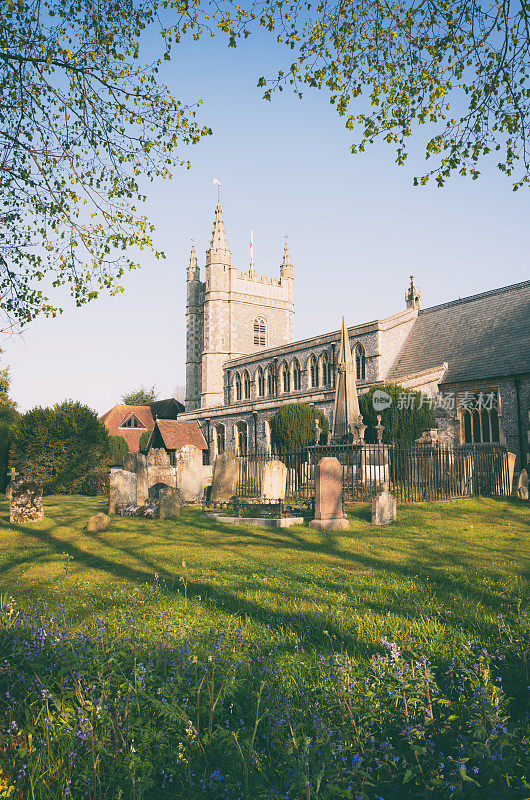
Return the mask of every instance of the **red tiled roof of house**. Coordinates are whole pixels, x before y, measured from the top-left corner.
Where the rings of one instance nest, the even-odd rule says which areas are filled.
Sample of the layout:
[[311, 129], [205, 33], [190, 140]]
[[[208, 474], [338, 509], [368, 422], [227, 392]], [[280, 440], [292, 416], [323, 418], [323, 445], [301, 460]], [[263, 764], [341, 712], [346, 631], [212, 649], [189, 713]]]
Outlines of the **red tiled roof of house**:
[[[120, 404], [115, 406], [99, 418], [99, 419], [105, 426], [109, 434], [113, 436], [121, 436], [126, 440], [131, 452], [138, 451], [141, 434], [147, 430], [152, 431], [154, 428], [155, 422], [149, 405], [130, 405]], [[121, 427], [133, 415], [136, 417], [143, 427]]]
[[157, 419], [156, 425], [159, 430], [165, 446], [169, 450], [178, 450], [186, 445], [193, 445], [199, 449], [207, 449], [207, 444], [197, 422], [180, 422], [176, 420]]

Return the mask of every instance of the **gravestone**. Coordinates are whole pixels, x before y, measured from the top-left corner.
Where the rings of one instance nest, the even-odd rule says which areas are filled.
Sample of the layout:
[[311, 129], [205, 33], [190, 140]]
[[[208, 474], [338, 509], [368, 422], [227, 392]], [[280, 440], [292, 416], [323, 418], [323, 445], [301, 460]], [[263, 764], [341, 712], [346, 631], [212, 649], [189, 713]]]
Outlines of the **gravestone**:
[[109, 514], [115, 514], [119, 507], [126, 506], [137, 505], [137, 474], [121, 469], [111, 468], [109, 486], [110, 486], [109, 497]]
[[521, 499], [528, 500], [529, 498], [529, 483], [527, 470], [523, 469], [519, 477], [517, 491], [517, 497]]
[[147, 462], [146, 457], [143, 453], [135, 452], [124, 454], [123, 461], [123, 467], [126, 471], [133, 472], [137, 475], [137, 505], [143, 506], [148, 498], [148, 485]]
[[389, 491], [389, 487], [387, 482], [384, 483], [383, 490], [372, 499], [372, 524], [379, 525], [388, 525], [397, 520], [397, 500]]
[[159, 519], [174, 519], [179, 517], [180, 513], [180, 504], [178, 501], [177, 492], [174, 488], [166, 486], [161, 486], [159, 492]]
[[193, 445], [186, 445], [175, 453], [176, 487], [179, 493], [180, 501], [184, 503], [199, 503], [202, 501], [204, 481], [203, 474], [202, 451]]
[[239, 464], [234, 454], [226, 452], [217, 456], [215, 462], [213, 474], [211, 494], [210, 496], [211, 502], [227, 502], [234, 496], [237, 487], [239, 472]]
[[389, 454], [387, 449], [383, 447], [369, 446], [361, 452], [362, 483], [378, 484], [382, 484], [389, 479]]
[[103, 513], [97, 513], [90, 517], [87, 522], [86, 529], [87, 532], [100, 532], [109, 530], [111, 522], [110, 517]]
[[171, 466], [168, 453], [162, 448], [152, 448], [147, 455], [147, 477], [149, 496], [152, 497], [151, 488], [158, 484], [162, 484], [176, 488], [175, 469]]
[[10, 504], [10, 522], [15, 523], [22, 523], [30, 521], [39, 521], [44, 519], [43, 501], [42, 496], [43, 488], [41, 482], [33, 479], [22, 476], [12, 482]]
[[317, 529], [334, 530], [345, 529], [349, 527], [348, 520], [344, 518], [343, 505], [343, 468], [336, 457], [323, 457], [316, 466], [316, 482], [315, 519], [310, 522], [310, 526]]
[[261, 501], [277, 501], [285, 499], [287, 475], [287, 468], [285, 464], [278, 460], [271, 460], [264, 463], [262, 470], [261, 483]]

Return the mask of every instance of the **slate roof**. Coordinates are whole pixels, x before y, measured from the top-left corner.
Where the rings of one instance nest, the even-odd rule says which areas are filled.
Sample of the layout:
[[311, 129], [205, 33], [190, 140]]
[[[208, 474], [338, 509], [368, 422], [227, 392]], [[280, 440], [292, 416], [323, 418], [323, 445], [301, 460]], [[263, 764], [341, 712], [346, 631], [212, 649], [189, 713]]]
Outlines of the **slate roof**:
[[165, 419], [175, 419], [178, 413], [184, 412], [184, 405], [174, 398], [167, 398], [169, 399], [155, 401], [149, 404], [153, 415], [153, 417]]
[[193, 445], [201, 450], [208, 448], [207, 444], [204, 438], [198, 423], [194, 421], [190, 422], [180, 422], [176, 420], [157, 419], [156, 424], [165, 446], [167, 450], [177, 450], [186, 445]]
[[530, 281], [524, 282], [421, 310], [403, 347], [388, 376], [390, 381], [448, 363], [448, 368], [442, 383], [450, 383], [499, 377], [530, 372]]

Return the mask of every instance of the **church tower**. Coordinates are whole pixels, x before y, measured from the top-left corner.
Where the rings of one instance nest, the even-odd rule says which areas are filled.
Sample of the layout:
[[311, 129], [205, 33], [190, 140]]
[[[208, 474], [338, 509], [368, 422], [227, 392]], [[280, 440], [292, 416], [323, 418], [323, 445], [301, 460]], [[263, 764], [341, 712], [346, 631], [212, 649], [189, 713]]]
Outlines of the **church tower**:
[[191, 253], [187, 274], [187, 345], [186, 368], [186, 411], [225, 405], [224, 364], [229, 360], [293, 342], [294, 335], [293, 268], [287, 243], [285, 246], [279, 279], [259, 275], [256, 271], [253, 256], [253, 236], [251, 240], [250, 270], [241, 272], [233, 265], [225, 230], [221, 207], [218, 203], [215, 211], [210, 246], [206, 253], [205, 283], [201, 281], [194, 247]]
[[191, 254], [187, 271], [187, 296], [186, 319], [186, 387], [185, 410], [189, 411], [200, 407], [202, 380], [202, 360], [204, 321], [203, 317], [204, 285], [200, 280], [200, 273], [194, 246], [192, 246]]

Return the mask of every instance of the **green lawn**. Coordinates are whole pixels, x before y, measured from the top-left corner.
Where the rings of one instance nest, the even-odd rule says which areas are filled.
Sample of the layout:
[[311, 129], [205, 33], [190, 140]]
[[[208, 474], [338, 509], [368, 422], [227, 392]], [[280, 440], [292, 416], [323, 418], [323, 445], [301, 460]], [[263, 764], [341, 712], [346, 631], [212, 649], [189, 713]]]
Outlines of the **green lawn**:
[[[372, 527], [368, 505], [356, 505], [349, 509], [350, 530], [328, 533], [300, 526], [283, 530], [217, 524], [196, 509], [185, 509], [177, 522], [113, 518], [110, 532], [88, 535], [83, 528], [89, 515], [106, 508], [103, 498], [47, 497], [44, 522], [21, 525], [9, 525], [7, 503], [0, 503], [0, 592], [15, 599], [19, 609], [49, 603], [48, 613], [64, 602], [69, 612], [64, 623], [74, 636], [106, 624], [117, 642], [131, 626], [135, 632], [134, 666], [138, 660], [138, 642], [142, 642], [143, 661], [150, 659], [149, 649], [186, 647], [208, 675], [211, 643], [236, 636], [238, 643], [230, 652], [237, 663], [250, 665], [243, 694], [254, 699], [258, 684], [266, 685], [271, 666], [253, 680], [267, 659], [274, 658], [275, 680], [300, 712], [304, 691], [325, 691], [320, 665], [323, 658], [351, 658], [358, 676], [370, 669], [374, 655], [385, 653], [383, 638], [393, 643], [429, 659], [433, 669], [444, 676], [455, 660], [478, 659], [482, 647], [499, 658], [491, 666], [506, 691], [507, 712], [519, 739], [528, 685], [528, 624], [525, 612], [528, 600], [530, 505], [521, 501], [488, 499], [398, 506], [399, 522], [387, 528]], [[180, 777], [178, 798], [290, 797], [294, 800], [321, 797], [418, 797], [426, 767], [399, 781], [401, 795], [388, 776], [371, 790], [369, 784], [332, 794], [331, 778], [311, 781], [309, 758], [291, 729], [290, 738], [302, 788], [284, 788], [285, 767], [277, 767], [279, 784], [268, 783], [252, 760], [257, 758], [252, 739], [239, 796], [234, 788], [193, 788], [193, 777]], [[457, 787], [442, 775], [440, 787], [425, 789], [428, 797], [491, 796], [468, 781]], [[134, 620], [124, 599], [140, 587], [141, 608]], [[160, 797], [160, 787], [150, 773], [142, 797]], [[230, 726], [223, 700], [214, 712], [219, 714], [219, 732]], [[525, 793], [501, 793], [491, 777], [492, 797], [523, 797]], [[212, 766], [201, 748], [202, 767], [210, 777]], [[244, 759], [230, 738], [235, 764]], [[54, 789], [42, 797], [64, 797]], [[222, 699], [228, 690], [221, 681]]]

